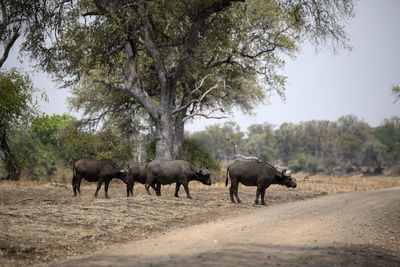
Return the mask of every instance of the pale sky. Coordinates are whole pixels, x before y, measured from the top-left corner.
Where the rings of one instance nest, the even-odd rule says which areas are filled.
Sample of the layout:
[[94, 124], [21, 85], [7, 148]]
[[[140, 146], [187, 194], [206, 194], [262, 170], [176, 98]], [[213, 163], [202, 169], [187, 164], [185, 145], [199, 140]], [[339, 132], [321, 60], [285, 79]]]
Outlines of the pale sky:
[[[322, 50], [316, 53], [314, 47], [308, 44], [304, 44], [301, 52], [294, 60], [288, 60], [282, 73], [288, 77], [287, 83], [286, 100], [281, 100], [279, 96], [274, 95], [264, 104], [258, 105], [254, 110], [254, 115], [249, 116], [236, 112], [227, 119], [219, 120], [196, 119], [192, 122], [185, 125], [185, 129], [191, 132], [204, 130], [207, 125], [221, 124], [229, 120], [237, 122], [243, 131], [252, 124], [268, 122], [277, 126], [285, 122], [297, 123], [301, 121], [316, 120], [325, 120], [336, 121], [340, 116], [352, 114], [372, 126], [377, 126], [382, 123], [384, 119], [393, 116], [400, 116], [400, 100], [395, 104], [391, 89], [393, 84], [400, 84], [400, 0], [360, 0], [357, 5], [355, 11], [356, 15], [346, 28], [353, 51], [340, 51], [336, 54], [328, 48]], [[56, 114], [69, 113], [75, 116], [80, 116], [68, 110], [66, 98], [70, 93], [65, 89], [58, 89], [56, 84], [52, 82], [48, 75], [41, 73], [32, 73], [34, 85], [45, 90], [49, 98], [49, 103], [41, 103], [41, 110], [51, 115]], [[17, 63], [17, 50], [15, 46], [9, 58], [6, 62], [7, 67], [27, 65]]]

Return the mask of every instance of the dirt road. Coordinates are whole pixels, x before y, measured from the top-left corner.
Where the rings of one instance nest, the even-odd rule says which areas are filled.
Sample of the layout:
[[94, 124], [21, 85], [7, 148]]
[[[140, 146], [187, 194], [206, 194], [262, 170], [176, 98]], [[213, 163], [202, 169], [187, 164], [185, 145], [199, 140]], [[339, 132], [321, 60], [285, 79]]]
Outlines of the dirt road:
[[211, 265], [216, 266], [242, 266], [246, 265], [315, 266], [400, 266], [400, 188], [329, 195], [260, 209], [249, 214], [178, 230], [97, 253], [84, 258], [79, 258], [65, 262], [56, 266], [148, 266], [152, 265], [173, 266]]

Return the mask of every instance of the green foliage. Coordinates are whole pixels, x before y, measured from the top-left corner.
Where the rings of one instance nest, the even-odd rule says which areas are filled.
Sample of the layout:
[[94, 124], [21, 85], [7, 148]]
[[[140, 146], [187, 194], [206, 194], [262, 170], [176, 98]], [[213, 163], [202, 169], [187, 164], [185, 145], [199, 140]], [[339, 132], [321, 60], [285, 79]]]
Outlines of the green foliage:
[[72, 164], [72, 162], [82, 158], [105, 159], [113, 159], [119, 162], [121, 166], [129, 162], [132, 157], [132, 150], [134, 143], [131, 141], [126, 140], [120, 136], [113, 130], [109, 128], [99, 132], [85, 131], [82, 127], [81, 122], [74, 120], [62, 123], [56, 135], [57, 144], [63, 147], [66, 147], [66, 151], [63, 154], [65, 160]]
[[252, 125], [248, 128], [247, 132], [248, 137], [245, 141], [246, 154], [256, 157], [263, 161], [270, 162], [274, 161], [276, 158], [276, 141], [274, 135], [273, 129], [274, 127], [270, 124], [263, 124], [265, 125], [258, 124], [260, 125]]
[[400, 117], [393, 117], [385, 120], [384, 123], [375, 130], [374, 135], [385, 147], [385, 151], [383, 156], [385, 160], [389, 162], [393, 165], [399, 164], [400, 156]]
[[358, 154], [361, 150], [362, 142], [362, 140], [361, 140], [355, 136], [348, 133], [344, 133], [341, 137], [339, 145], [340, 145], [340, 151], [342, 155], [345, 160], [349, 160], [351, 162], [356, 158]]
[[[311, 39], [317, 46], [332, 41], [328, 45], [334, 48], [347, 47], [347, 39], [343, 29], [344, 23], [353, 16], [353, 0], [293, 1], [263, 0], [241, 1], [228, 0], [150, 1], [109, 1], [73, 0], [54, 4], [43, 8], [52, 14], [48, 32], [55, 33], [54, 43], [42, 36], [26, 48], [32, 52], [32, 56], [39, 61], [42, 68], [54, 74], [66, 85], [75, 87], [73, 107], [84, 111], [90, 119], [102, 119], [109, 125], [110, 121], [122, 130], [125, 125], [133, 130], [123, 130], [133, 132], [140, 126], [149, 126], [149, 117], [156, 131], [157, 157], [171, 157], [174, 131], [189, 118], [197, 116], [212, 117], [236, 107], [248, 113], [259, 103], [268, 97], [271, 90], [284, 97], [286, 78], [281, 72], [286, 56], [293, 56], [299, 51], [298, 46], [306, 39]], [[47, 22], [47, 16], [43, 16], [43, 21]], [[271, 157], [269, 152], [265, 157]]]
[[220, 167], [217, 161], [208, 153], [202, 148], [199, 142], [192, 138], [186, 138], [184, 139], [183, 150], [183, 159], [194, 163], [199, 167], [203, 167], [201, 166], [207, 167], [210, 169], [214, 171], [219, 171]]
[[44, 145], [49, 143], [55, 146], [57, 145], [57, 141], [55, 135], [59, 127], [63, 124], [74, 119], [72, 116], [65, 114], [61, 115], [55, 114], [51, 116], [47, 115], [48, 114], [43, 114], [42, 116], [34, 118], [31, 125], [31, 133], [39, 138]]
[[6, 72], [0, 71], [0, 151], [1, 159], [3, 162], [8, 173], [7, 179], [15, 180], [19, 179], [22, 167], [20, 163], [23, 159], [19, 159], [9, 144], [9, 138], [15, 134], [17, 130], [28, 124], [32, 116], [37, 113], [36, 100], [33, 96], [33, 94], [36, 90], [32, 85], [28, 75], [23, 75], [15, 70], [13, 70]]
[[301, 155], [297, 157], [292, 159], [288, 162], [288, 168], [294, 172], [298, 172], [305, 169], [306, 165], [306, 159], [304, 155]]
[[22, 124], [26, 124], [29, 120], [31, 116], [35, 114], [37, 110], [36, 106], [37, 102], [33, 95], [37, 90], [32, 85], [32, 83], [28, 75], [20, 74], [16, 69], [6, 72], [0, 71], [0, 129], [10, 129], [18, 126]]
[[[194, 163], [199, 167], [205, 166], [212, 170], [217, 171], [220, 169], [219, 163], [204, 149], [199, 141], [191, 137], [185, 137], [183, 145], [183, 155], [182, 159], [187, 160]], [[156, 158], [155, 157], [155, 141], [154, 139], [146, 145], [146, 149], [147, 157], [147, 163]]]
[[397, 103], [395, 102], [399, 101], [400, 97], [400, 86], [398, 85], [393, 85], [392, 88], [392, 92], [395, 98], [394, 102]]
[[22, 44], [22, 48], [31, 48], [33, 52], [39, 52], [37, 47], [41, 45], [46, 41], [43, 37], [46, 28], [52, 20], [52, 16], [50, 13], [54, 7], [54, 3], [44, 0], [2, 0], [0, 7], [1, 16], [0, 17], [0, 48], [2, 46], [0, 58], [0, 69], [8, 57], [9, 52], [19, 38], [24, 37]]
[[[352, 169], [358, 170], [362, 166], [373, 168], [383, 168], [388, 169], [399, 164], [400, 154], [400, 120], [397, 116], [387, 120], [380, 126], [373, 128], [354, 116], [349, 115], [339, 118], [337, 122], [323, 121], [311, 121], [296, 123], [285, 123], [276, 128], [268, 124], [258, 124], [250, 126], [246, 132], [238, 132], [235, 142], [239, 145], [237, 150], [245, 156], [255, 156], [262, 160], [276, 164], [288, 166], [293, 171], [306, 171], [312, 173], [323, 171], [330, 173], [334, 168], [339, 167], [342, 173]], [[227, 140], [226, 135], [228, 125], [232, 133], [234, 123], [223, 126], [217, 125], [207, 127], [207, 131], [195, 132], [190, 136], [199, 141], [204, 149], [213, 155], [219, 160], [223, 161], [230, 158], [228, 153], [232, 153], [231, 145]]]
[[23, 171], [24, 175], [30, 179], [35, 180], [50, 180], [53, 176], [57, 169], [56, 164], [59, 159], [58, 151], [54, 149], [53, 145], [44, 145], [37, 136], [32, 136], [27, 130], [23, 130], [11, 138], [10, 146], [11, 146], [16, 155], [19, 165]]
[[219, 125], [207, 126], [205, 131], [197, 132], [190, 136], [200, 142], [201, 146], [213, 156], [216, 160], [221, 161], [227, 160], [237, 154], [242, 150], [242, 140], [244, 133], [240, 129], [239, 124], [232, 122], [225, 122], [222, 127]]
[[298, 129], [295, 124], [289, 123], [283, 123], [275, 132], [276, 141], [278, 150], [278, 153], [285, 164], [289, 162], [289, 161], [293, 156], [298, 154], [299, 150], [300, 140], [298, 137]]

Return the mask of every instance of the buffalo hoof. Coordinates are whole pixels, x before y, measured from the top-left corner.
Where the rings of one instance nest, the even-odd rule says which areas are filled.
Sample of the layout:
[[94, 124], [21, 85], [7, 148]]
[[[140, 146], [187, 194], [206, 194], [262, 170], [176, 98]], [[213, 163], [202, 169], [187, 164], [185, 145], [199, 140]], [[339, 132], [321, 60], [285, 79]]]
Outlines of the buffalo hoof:
[[267, 203], [263, 202], [260, 204], [266, 206], [266, 204]]
[[178, 198], [179, 198], [179, 195], [173, 195]]
[[192, 197], [191, 196], [187, 196], [187, 198], [192, 199]]

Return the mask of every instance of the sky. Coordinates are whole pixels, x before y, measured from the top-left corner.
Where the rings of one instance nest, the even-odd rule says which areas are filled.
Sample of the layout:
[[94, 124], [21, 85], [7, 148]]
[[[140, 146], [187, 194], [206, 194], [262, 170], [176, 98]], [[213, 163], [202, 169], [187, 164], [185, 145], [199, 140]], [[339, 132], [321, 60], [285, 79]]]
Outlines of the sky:
[[[352, 51], [340, 50], [336, 54], [329, 48], [324, 48], [317, 52], [313, 46], [306, 42], [301, 46], [302, 51], [293, 59], [288, 59], [285, 66], [281, 71], [287, 78], [285, 101], [274, 93], [266, 102], [255, 107], [252, 115], [245, 115], [238, 111], [227, 114], [228, 118], [220, 120], [195, 119], [184, 126], [188, 132], [203, 131], [208, 125], [221, 124], [227, 121], [236, 121], [242, 130], [253, 124], [269, 123], [278, 126], [285, 122], [297, 123], [301, 121], [318, 120], [325, 120], [336, 121], [339, 117], [350, 114], [354, 115], [374, 127], [378, 126], [387, 118], [394, 116], [400, 116], [400, 101], [394, 104], [394, 97], [391, 91], [392, 84], [400, 84], [400, 0], [359, 0], [355, 9], [355, 16], [345, 28], [352, 47]], [[18, 63], [18, 48], [14, 46], [6, 63], [6, 67], [16, 67], [31, 72], [33, 82], [35, 86], [45, 91], [49, 98], [48, 102], [41, 101], [40, 109], [49, 115], [67, 113], [79, 118], [80, 114], [69, 110], [66, 98], [72, 95], [67, 89], [59, 89], [47, 74], [35, 71], [25, 62]]]

